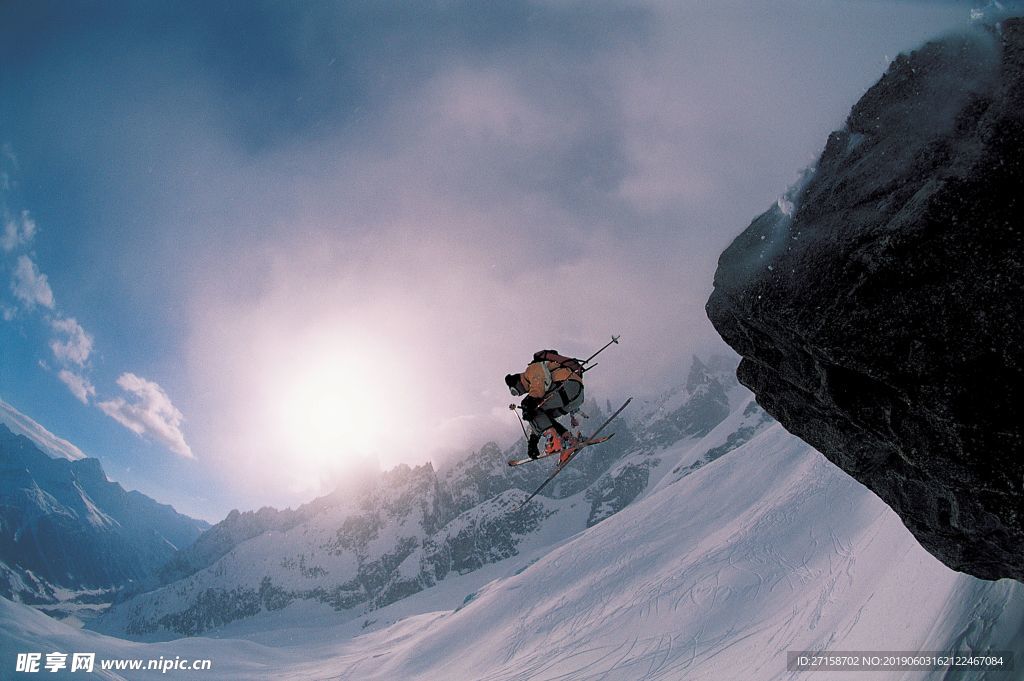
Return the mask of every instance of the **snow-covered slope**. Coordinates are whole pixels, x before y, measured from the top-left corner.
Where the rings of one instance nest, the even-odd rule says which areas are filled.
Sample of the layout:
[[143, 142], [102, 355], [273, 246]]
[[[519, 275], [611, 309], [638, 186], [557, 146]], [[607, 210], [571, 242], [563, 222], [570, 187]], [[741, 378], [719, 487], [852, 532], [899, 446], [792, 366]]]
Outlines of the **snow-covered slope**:
[[[919, 547], [892, 511], [817, 453], [775, 425], [733, 452], [672, 483], [556, 548], [523, 572], [490, 583], [458, 612], [439, 612], [362, 637], [341, 647], [330, 666], [347, 678], [591, 679], [789, 679], [785, 670], [787, 650], [881, 650], [1012, 649], [1023, 652], [1024, 586], [1011, 581], [984, 582], [950, 571]], [[887, 678], [873, 672], [866, 678]]]
[[[0, 665], [12, 664], [15, 651], [94, 650], [102, 657], [202, 657], [214, 660], [204, 679], [270, 678], [281, 679], [788, 679], [800, 677], [785, 670], [787, 650], [1011, 650], [1024, 655], [1024, 585], [1012, 581], [985, 582], [951, 571], [921, 549], [896, 516], [880, 500], [776, 424], [767, 424], [729, 453], [694, 467], [728, 439], [726, 422], [689, 446], [661, 450], [660, 476], [640, 498], [601, 522], [585, 528], [586, 493], [541, 501], [545, 513], [563, 514], [581, 529], [544, 547], [540, 541], [513, 555], [375, 610], [369, 618], [352, 619], [315, 604], [294, 602], [271, 617], [255, 618], [220, 633], [251, 640], [195, 638], [150, 644], [128, 642], [61, 626], [15, 604], [0, 602], [0, 629], [21, 632], [0, 644]], [[842, 679], [943, 679], [943, 673], [846, 673]], [[730, 417], [749, 424], [749, 405], [740, 404]], [[1013, 678], [974, 672], [956, 678]], [[510, 502], [524, 493], [508, 492]]]

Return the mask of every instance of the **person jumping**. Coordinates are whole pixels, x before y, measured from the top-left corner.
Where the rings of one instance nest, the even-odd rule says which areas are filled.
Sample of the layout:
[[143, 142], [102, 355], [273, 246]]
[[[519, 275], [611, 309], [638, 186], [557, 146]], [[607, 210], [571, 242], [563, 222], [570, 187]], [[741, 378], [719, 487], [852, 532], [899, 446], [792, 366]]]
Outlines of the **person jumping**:
[[583, 367], [581, 360], [561, 355], [556, 350], [543, 350], [534, 354], [533, 360], [522, 373], [506, 375], [505, 382], [513, 396], [525, 395], [521, 403], [522, 416], [531, 426], [527, 454], [532, 460], [540, 457], [539, 445], [542, 435], [549, 438], [546, 448], [546, 454], [560, 453], [560, 460], [564, 460], [571, 452], [576, 443], [576, 436], [556, 419], [578, 411], [584, 400]]

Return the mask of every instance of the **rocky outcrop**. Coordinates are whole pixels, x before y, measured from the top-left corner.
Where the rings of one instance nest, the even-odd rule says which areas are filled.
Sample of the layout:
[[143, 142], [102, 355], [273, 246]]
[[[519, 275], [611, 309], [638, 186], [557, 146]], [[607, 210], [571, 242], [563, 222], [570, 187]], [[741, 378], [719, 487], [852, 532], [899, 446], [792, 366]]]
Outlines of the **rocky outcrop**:
[[908, 56], [900, 56], [853, 108], [843, 129], [832, 134], [816, 167], [790, 193], [752, 223], [722, 254], [706, 312], [719, 332], [743, 357], [737, 375], [770, 414], [876, 493], [896, 511], [926, 549], [953, 568], [983, 578], [1024, 578], [1024, 469], [1020, 404], [1024, 403], [1024, 255], [1022, 251], [1024, 184], [1024, 22], [1013, 18], [993, 27], [927, 44]]

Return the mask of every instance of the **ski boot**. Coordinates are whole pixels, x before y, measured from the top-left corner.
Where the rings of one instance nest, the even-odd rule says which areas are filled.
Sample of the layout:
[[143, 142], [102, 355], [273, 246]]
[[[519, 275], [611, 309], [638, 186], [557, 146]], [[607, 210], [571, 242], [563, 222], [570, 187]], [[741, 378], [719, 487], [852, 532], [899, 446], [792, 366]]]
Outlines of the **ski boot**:
[[581, 434], [568, 431], [561, 435], [561, 441], [562, 447], [559, 462], [559, 464], [564, 464], [574, 452], [582, 439]]
[[562, 451], [563, 447], [562, 437], [555, 428], [549, 428], [544, 434], [548, 439], [545, 448], [545, 452], [548, 456]]

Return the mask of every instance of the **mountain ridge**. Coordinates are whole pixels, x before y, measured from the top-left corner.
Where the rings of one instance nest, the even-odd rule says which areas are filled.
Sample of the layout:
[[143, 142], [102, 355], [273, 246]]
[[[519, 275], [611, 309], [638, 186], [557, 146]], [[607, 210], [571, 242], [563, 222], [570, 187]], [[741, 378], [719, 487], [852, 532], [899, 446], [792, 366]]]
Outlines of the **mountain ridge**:
[[[146, 640], [180, 634], [195, 635], [251, 616], [281, 609], [296, 601], [316, 601], [353, 614], [367, 613], [437, 584], [452, 574], [464, 574], [515, 555], [538, 536], [550, 536], [551, 541], [596, 524], [627, 506], [667, 470], [656, 453], [668, 443], [700, 439], [729, 415], [730, 393], [740, 389], [727, 363], [711, 368], [696, 358], [679, 392], [637, 403], [642, 415], [618, 419], [613, 440], [592, 449], [562, 473], [546, 491], [519, 513], [516, 508], [548, 475], [551, 467], [542, 463], [510, 468], [505, 461], [522, 450], [520, 442], [504, 450], [492, 442], [437, 471], [430, 463], [412, 467], [404, 464], [382, 473], [359, 493], [329, 495], [294, 510], [263, 509], [254, 513], [233, 512], [177, 557], [176, 569], [165, 571], [163, 586], [119, 603], [95, 625], [96, 629]], [[586, 404], [591, 423], [600, 423], [607, 416], [595, 403]], [[573, 498], [571, 513], [558, 500]], [[562, 526], [556, 518], [574, 518]]]
[[88, 457], [74, 460], [52, 457], [38, 447], [34, 441], [0, 424], [0, 473], [5, 483], [0, 489], [0, 595], [46, 607], [51, 612], [61, 612], [64, 605], [74, 611], [75, 594], [82, 594], [91, 607], [136, 580], [141, 580], [180, 549], [194, 541], [209, 524], [178, 513], [172, 506], [160, 503], [137, 491], [129, 491], [106, 477], [100, 460]]

